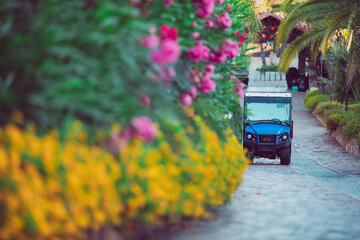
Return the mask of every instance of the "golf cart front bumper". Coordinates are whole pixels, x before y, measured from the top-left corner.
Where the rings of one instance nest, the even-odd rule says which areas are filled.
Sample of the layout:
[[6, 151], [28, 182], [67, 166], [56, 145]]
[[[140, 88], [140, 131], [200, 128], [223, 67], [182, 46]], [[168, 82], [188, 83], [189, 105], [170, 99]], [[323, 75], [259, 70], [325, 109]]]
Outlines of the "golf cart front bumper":
[[281, 149], [288, 147], [291, 145], [291, 141], [290, 140], [283, 143], [270, 144], [252, 143], [245, 140], [244, 143], [244, 147], [248, 149], [248, 151], [250, 151], [256, 156], [263, 157], [267, 157], [272, 158], [276, 157]]

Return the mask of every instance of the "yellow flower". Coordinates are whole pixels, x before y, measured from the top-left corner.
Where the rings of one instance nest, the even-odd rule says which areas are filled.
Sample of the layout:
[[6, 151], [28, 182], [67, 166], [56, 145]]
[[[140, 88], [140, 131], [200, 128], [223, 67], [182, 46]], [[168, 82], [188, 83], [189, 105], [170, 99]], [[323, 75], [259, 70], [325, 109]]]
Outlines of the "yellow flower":
[[118, 123], [116, 123], [112, 125], [111, 130], [112, 133], [120, 133], [122, 130], [122, 126]]
[[25, 150], [26, 146], [25, 142], [23, 138], [23, 134], [22, 130], [14, 125], [10, 124], [6, 126], [5, 127], [5, 132], [10, 142], [11, 148], [18, 152], [21, 152]]
[[8, 167], [9, 162], [5, 149], [0, 144], [0, 174], [6, 172], [6, 171]]

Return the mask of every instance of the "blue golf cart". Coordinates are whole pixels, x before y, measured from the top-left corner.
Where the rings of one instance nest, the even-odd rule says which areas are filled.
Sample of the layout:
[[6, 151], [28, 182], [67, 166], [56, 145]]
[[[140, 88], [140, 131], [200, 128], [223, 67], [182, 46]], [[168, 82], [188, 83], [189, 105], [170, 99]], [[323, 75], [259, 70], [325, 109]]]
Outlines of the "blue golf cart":
[[281, 165], [289, 165], [291, 161], [291, 140], [293, 136], [292, 105], [292, 98], [291, 93], [254, 93], [246, 92], [244, 98], [244, 104], [245, 112], [243, 124], [243, 145], [248, 151], [250, 159], [258, 157], [273, 159], [280, 158]]

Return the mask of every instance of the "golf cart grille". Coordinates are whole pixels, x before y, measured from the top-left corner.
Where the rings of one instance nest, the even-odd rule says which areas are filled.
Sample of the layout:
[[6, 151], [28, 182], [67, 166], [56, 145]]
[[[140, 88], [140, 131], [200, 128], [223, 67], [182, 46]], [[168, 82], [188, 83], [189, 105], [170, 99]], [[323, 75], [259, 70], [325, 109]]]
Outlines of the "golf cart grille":
[[259, 151], [266, 152], [275, 151], [275, 145], [259, 145]]
[[260, 143], [275, 143], [276, 141], [276, 135], [259, 135], [259, 139]]

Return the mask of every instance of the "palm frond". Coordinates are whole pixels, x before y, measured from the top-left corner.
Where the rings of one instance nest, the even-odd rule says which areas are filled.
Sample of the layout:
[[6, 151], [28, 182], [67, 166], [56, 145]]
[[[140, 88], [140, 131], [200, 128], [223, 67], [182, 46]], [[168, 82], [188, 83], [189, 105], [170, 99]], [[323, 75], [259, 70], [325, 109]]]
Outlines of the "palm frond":
[[311, 58], [312, 62], [316, 62], [316, 59], [320, 51], [320, 40], [316, 41], [315, 41], [312, 46], [311, 54]]
[[309, 31], [296, 38], [285, 50], [282, 56], [281, 55], [281, 60], [279, 66], [279, 71], [284, 72], [286, 72], [289, 67], [291, 63], [291, 62], [298, 52], [299, 52], [305, 47], [312, 42], [314, 42], [320, 39], [321, 39], [323, 34], [326, 29], [326, 25], [319, 25], [321, 26], [316, 26]]
[[350, 9], [346, 9], [340, 13], [333, 13], [329, 14], [324, 23], [328, 25], [327, 30], [326, 30], [322, 39], [320, 48], [323, 55], [324, 56], [325, 56], [328, 49], [328, 45], [330, 37], [338, 30], [344, 28], [346, 28], [348, 20], [352, 13]]
[[287, 12], [287, 11], [292, 4], [293, 4], [295, 0], [284, 0], [283, 5], [282, 3], [281, 9], [283, 12]]
[[303, 4], [297, 7], [284, 19], [280, 25], [276, 38], [276, 42], [278, 46], [286, 42], [292, 30], [296, 25], [298, 23], [302, 21], [306, 21], [306, 20], [311, 18], [312, 21], [324, 19], [331, 9], [331, 11], [342, 11], [342, 9], [339, 9], [340, 4], [329, 4], [329, 0], [317, 0], [322, 2], [310, 5], [308, 4]]

